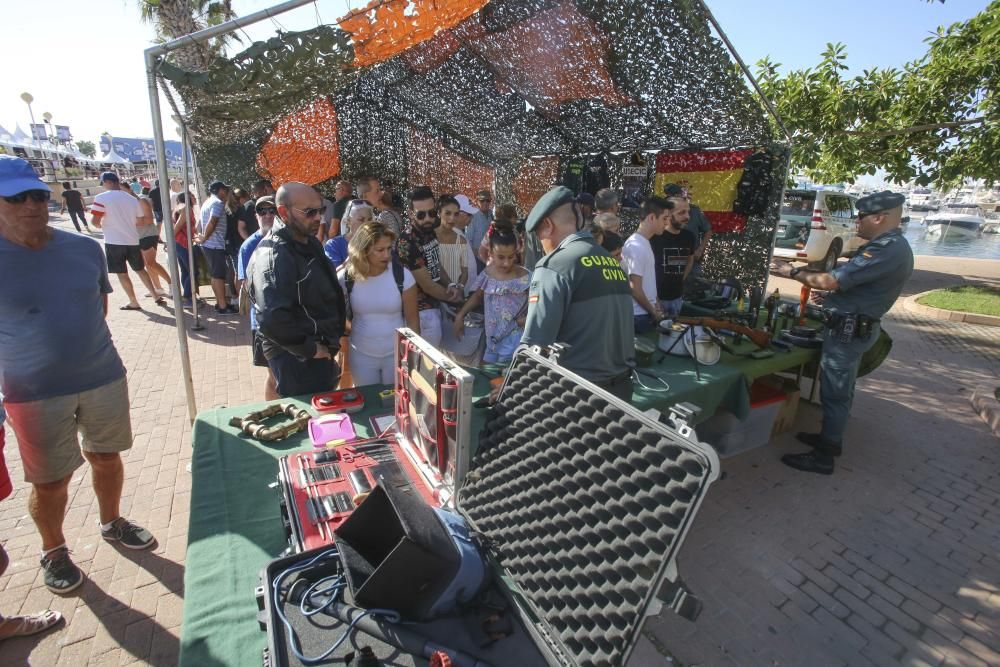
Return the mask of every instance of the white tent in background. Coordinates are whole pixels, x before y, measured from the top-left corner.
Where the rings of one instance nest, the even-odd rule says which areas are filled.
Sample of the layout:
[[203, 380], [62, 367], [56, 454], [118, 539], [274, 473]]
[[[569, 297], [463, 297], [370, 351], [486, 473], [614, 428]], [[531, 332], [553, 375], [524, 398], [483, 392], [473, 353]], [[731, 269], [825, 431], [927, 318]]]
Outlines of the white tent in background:
[[107, 154], [96, 159], [96, 161], [100, 163], [121, 164], [132, 164], [129, 160], [117, 154], [112, 147]]
[[25, 145], [30, 145], [34, 142], [31, 136], [23, 131], [19, 124], [17, 124], [14, 134], [12, 136], [15, 142]]

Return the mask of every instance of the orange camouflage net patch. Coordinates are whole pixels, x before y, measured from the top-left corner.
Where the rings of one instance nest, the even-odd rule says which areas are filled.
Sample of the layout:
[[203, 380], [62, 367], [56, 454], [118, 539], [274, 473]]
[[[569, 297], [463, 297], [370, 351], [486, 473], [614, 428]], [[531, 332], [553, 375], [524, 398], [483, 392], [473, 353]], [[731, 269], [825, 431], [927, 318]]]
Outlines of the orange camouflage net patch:
[[539, 13], [501, 33], [487, 35], [469, 42], [469, 46], [489, 62], [497, 75], [533, 105], [542, 109], [553, 109], [564, 103], [585, 99], [599, 100], [611, 108], [632, 104], [632, 99], [618, 91], [607, 65], [608, 41], [597, 25], [579, 12], [575, 5], [567, 3]]
[[524, 162], [513, 179], [511, 185], [513, 195], [518, 211], [521, 215], [526, 215], [534, 205], [559, 179], [559, 156], [548, 156], [550, 157], [530, 158]]
[[488, 0], [375, 0], [364, 8], [353, 11], [338, 21], [340, 28], [351, 34], [354, 45], [356, 66], [371, 65], [388, 59], [415, 45], [419, 44], [433, 37], [439, 32], [456, 26], [487, 4]]
[[436, 193], [463, 194], [473, 197], [476, 191], [484, 189], [493, 189], [495, 172], [492, 167], [469, 159], [448, 148], [438, 139], [410, 125], [407, 151], [410, 167], [408, 181], [414, 185], [426, 185], [432, 188]]
[[258, 173], [267, 178], [277, 187], [283, 183], [295, 181], [313, 185], [337, 176], [341, 168], [338, 142], [336, 110], [327, 99], [321, 99], [300, 110], [284, 117], [276, 123], [270, 137], [261, 149], [257, 158]]

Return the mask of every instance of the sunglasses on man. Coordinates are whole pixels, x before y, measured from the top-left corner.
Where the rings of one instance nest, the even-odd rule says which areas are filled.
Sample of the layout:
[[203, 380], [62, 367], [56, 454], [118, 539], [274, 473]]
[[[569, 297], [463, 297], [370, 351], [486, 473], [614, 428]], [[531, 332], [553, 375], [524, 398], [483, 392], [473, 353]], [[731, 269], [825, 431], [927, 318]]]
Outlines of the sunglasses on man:
[[421, 221], [425, 219], [425, 218], [434, 219], [438, 217], [438, 211], [433, 209], [428, 211], [415, 211], [414, 216], [416, 220]]
[[10, 196], [4, 196], [3, 198], [8, 204], [18, 205], [22, 204], [30, 198], [34, 203], [44, 203], [50, 201], [51, 195], [50, 191], [40, 190], [29, 190]]
[[276, 215], [276, 208], [265, 207], [267, 208], [260, 208], [256, 209], [257, 214], [263, 216], [272, 215]]
[[301, 209], [296, 207], [291, 207], [295, 210], [303, 214], [306, 218], [310, 218], [314, 217], [319, 216], [325, 213], [327, 206], [323, 204], [322, 206], [314, 208]]

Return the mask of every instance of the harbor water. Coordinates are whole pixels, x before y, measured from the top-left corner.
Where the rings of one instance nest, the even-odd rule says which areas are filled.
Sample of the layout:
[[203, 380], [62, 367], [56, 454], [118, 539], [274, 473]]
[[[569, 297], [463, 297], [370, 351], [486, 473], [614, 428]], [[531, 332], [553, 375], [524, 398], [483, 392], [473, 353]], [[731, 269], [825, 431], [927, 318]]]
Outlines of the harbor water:
[[949, 256], [967, 258], [992, 259], [1000, 259], [1000, 234], [984, 234], [977, 238], [952, 235], [943, 238], [936, 235], [929, 235], [921, 217], [913, 216], [906, 229], [905, 236], [909, 242], [915, 255]]

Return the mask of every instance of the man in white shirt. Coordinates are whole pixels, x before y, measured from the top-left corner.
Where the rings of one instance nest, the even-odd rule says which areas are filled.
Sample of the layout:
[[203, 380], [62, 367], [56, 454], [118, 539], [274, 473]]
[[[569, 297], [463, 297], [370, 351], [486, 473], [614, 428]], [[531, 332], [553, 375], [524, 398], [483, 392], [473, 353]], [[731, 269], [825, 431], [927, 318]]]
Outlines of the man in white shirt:
[[226, 243], [227, 225], [236, 223], [228, 221], [225, 205], [230, 187], [221, 181], [214, 181], [209, 186], [210, 197], [203, 204], [200, 211], [199, 240], [203, 254], [209, 266], [212, 289], [216, 299], [216, 314], [237, 314], [239, 309], [230, 305], [226, 293], [226, 285], [228, 262]]
[[657, 294], [657, 280], [656, 259], [650, 243], [650, 239], [663, 233], [669, 221], [672, 206], [669, 201], [654, 196], [645, 200], [640, 208], [640, 223], [635, 233], [626, 240], [622, 250], [622, 267], [628, 275], [633, 299], [633, 309], [635, 332], [639, 334], [653, 330], [664, 316]]
[[104, 172], [100, 179], [105, 191], [96, 195], [91, 206], [92, 226], [103, 230], [108, 272], [115, 273], [130, 302], [119, 309], [123, 310], [140, 311], [141, 307], [137, 299], [132, 282], [127, 274], [126, 263], [136, 273], [158, 305], [164, 305], [166, 300], [158, 296], [146, 271], [139, 244], [139, 235], [137, 226], [153, 224], [153, 220], [145, 214], [138, 200], [121, 189], [118, 175], [113, 172]]

